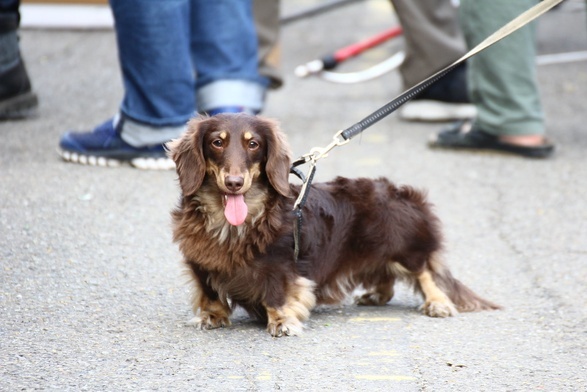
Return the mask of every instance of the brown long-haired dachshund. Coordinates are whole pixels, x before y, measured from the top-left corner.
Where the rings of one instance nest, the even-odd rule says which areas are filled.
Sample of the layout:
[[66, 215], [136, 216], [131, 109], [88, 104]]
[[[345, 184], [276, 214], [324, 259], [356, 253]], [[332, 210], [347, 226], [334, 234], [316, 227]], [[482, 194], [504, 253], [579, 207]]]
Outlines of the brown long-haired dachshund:
[[294, 261], [293, 205], [300, 186], [289, 185], [290, 153], [284, 135], [273, 120], [242, 114], [223, 114], [191, 120], [187, 133], [168, 144], [169, 155], [175, 162], [182, 194], [179, 205], [173, 212], [174, 240], [178, 243], [194, 284], [193, 307], [199, 327], [209, 329], [230, 325], [229, 316], [237, 305], [267, 323], [268, 332], [273, 336], [299, 334], [314, 305], [338, 303], [360, 286], [367, 292], [355, 300], [361, 305], [385, 305], [393, 298], [395, 279], [407, 280], [424, 297], [423, 312], [432, 317], [447, 317], [462, 312], [499, 308], [494, 304], [481, 298], [452, 276], [441, 260], [442, 239], [439, 221], [422, 193], [408, 186], [397, 186], [385, 179], [349, 179], [340, 177], [331, 182], [313, 185], [304, 208], [299, 259]]

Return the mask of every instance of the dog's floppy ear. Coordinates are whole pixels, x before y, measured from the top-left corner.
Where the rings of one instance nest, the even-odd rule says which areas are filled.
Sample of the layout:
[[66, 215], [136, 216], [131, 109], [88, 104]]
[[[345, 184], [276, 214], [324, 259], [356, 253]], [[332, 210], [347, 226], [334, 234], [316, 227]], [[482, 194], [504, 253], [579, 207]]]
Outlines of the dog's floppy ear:
[[203, 151], [203, 143], [204, 133], [200, 123], [206, 119], [201, 117], [192, 119], [188, 123], [188, 129], [182, 136], [167, 143], [168, 155], [175, 163], [182, 193], [185, 196], [193, 195], [197, 192], [203, 181], [206, 171], [206, 166]]
[[272, 187], [279, 193], [284, 196], [290, 196], [289, 174], [291, 157], [289, 147], [284, 133], [281, 131], [277, 122], [271, 120], [263, 119], [266, 124], [268, 129], [266, 173]]

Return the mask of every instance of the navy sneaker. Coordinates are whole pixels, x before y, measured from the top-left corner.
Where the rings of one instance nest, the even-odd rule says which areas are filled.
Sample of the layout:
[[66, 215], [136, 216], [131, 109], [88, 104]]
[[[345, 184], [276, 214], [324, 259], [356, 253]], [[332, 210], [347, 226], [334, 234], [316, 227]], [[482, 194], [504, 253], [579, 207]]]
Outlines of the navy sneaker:
[[65, 161], [89, 165], [109, 167], [119, 166], [126, 161], [136, 168], [148, 170], [163, 170], [174, 169], [174, 162], [168, 158], [163, 144], [137, 148], [130, 145], [121, 138], [120, 129], [124, 120], [119, 120], [116, 129], [111, 118], [90, 132], [67, 132], [61, 137], [58, 152]]

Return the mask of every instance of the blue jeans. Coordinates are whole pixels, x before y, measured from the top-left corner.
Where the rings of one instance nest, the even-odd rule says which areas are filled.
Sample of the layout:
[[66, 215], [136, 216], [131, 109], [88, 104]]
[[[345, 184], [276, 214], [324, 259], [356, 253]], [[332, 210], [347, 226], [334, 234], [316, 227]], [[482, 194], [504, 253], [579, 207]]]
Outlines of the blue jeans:
[[206, 111], [218, 106], [238, 106], [257, 111], [262, 108], [265, 89], [269, 82], [258, 74], [257, 55], [258, 47], [250, 0], [110, 0], [115, 22], [119, 56], [124, 86], [124, 97], [120, 109], [123, 116], [142, 124], [157, 127], [182, 126], [198, 111]]

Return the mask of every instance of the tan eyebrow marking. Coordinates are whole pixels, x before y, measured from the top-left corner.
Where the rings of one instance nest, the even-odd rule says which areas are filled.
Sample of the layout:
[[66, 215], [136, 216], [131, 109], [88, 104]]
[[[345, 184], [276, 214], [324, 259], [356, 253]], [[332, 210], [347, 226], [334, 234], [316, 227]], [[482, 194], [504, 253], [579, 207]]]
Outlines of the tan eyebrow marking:
[[252, 139], [253, 135], [249, 132], [245, 132], [244, 136], [245, 140], [249, 140]]
[[222, 139], [226, 139], [227, 135], [228, 134], [224, 131], [220, 133], [219, 137]]

